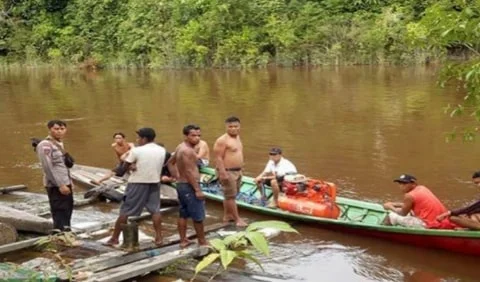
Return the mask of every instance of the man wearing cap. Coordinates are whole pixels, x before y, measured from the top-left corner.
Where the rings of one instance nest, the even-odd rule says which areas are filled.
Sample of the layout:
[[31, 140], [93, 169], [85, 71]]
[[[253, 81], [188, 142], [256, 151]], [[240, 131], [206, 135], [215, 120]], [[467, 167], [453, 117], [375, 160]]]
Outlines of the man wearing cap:
[[[445, 207], [437, 197], [426, 187], [422, 185], [418, 185], [415, 177], [407, 174], [403, 174], [398, 178], [393, 181], [398, 183], [400, 189], [404, 194], [404, 201], [401, 203], [396, 203], [388, 202], [384, 204], [384, 208], [391, 211], [385, 219], [385, 224], [390, 225], [399, 225], [407, 227], [420, 228], [451, 229], [456, 227], [446, 219], [443, 221], [437, 221], [436, 218], [448, 210]], [[414, 215], [410, 215], [412, 211]]]
[[285, 175], [288, 174], [294, 174], [298, 172], [294, 164], [282, 156], [282, 150], [279, 148], [272, 148], [269, 153], [270, 159], [267, 163], [263, 172], [255, 178], [257, 186], [261, 193], [263, 199], [265, 196], [262, 187], [264, 184], [271, 187], [273, 195], [273, 202], [270, 203], [268, 207], [274, 208], [277, 206], [280, 189], [281, 184]]
[[120, 209], [120, 214], [115, 224], [115, 228], [111, 238], [105, 243], [108, 245], [117, 245], [119, 242], [119, 237], [121, 230], [122, 224], [127, 224], [128, 216], [139, 216], [145, 207], [152, 215], [152, 218], [156, 235], [155, 240], [156, 245], [162, 245], [160, 204], [160, 182], [162, 169], [167, 150], [153, 142], [156, 136], [155, 131], [151, 128], [142, 128], [137, 131], [137, 142], [139, 146], [131, 149], [129, 154], [125, 159], [126, 166], [130, 167], [135, 164], [129, 177], [123, 203]]

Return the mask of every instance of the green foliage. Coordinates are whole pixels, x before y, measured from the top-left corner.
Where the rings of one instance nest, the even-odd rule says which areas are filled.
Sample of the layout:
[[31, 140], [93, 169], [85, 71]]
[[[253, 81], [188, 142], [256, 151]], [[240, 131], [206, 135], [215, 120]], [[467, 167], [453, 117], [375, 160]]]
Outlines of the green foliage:
[[[455, 106], [449, 105], [444, 111], [452, 117], [459, 116], [465, 113], [470, 114], [474, 119], [476, 123], [480, 122], [480, 1], [472, 0], [444, 0], [437, 2], [426, 9], [424, 17], [421, 19], [413, 30], [418, 41], [422, 42], [426, 48], [435, 49], [439, 50], [448, 55], [449, 61], [447, 65], [442, 69], [440, 80], [440, 85], [443, 86], [449, 83], [454, 83], [459, 86], [459, 90], [464, 96], [463, 103]], [[447, 141], [452, 141], [455, 137], [457, 132], [463, 133], [463, 141], [473, 141], [478, 129], [474, 126], [466, 126], [465, 128], [457, 129], [447, 135]]]
[[[424, 10], [439, 5], [431, 0], [418, 1], [410, 0], [324, 0], [320, 1], [308, 0], [285, 1], [281, 0], [122, 0], [26, 0], [20, 1], [2, 0], [0, 6], [0, 60], [5, 62], [71, 64], [82, 66], [140, 68], [204, 67], [261, 67], [272, 63], [283, 66], [340, 64], [416, 63], [437, 55], [436, 49], [422, 48], [422, 42], [411, 36], [415, 33], [424, 37], [437, 32], [421, 28], [417, 21], [423, 18]], [[474, 16], [476, 11], [465, 9], [464, 14]], [[448, 20], [444, 25], [451, 25], [453, 21]]]
[[[237, 232], [222, 239], [216, 238], [209, 241], [212, 251], [212, 252], [201, 260], [197, 265], [195, 269], [195, 275], [214, 263], [219, 260], [224, 270], [227, 270], [228, 266], [236, 259], [244, 259], [249, 260], [255, 263], [263, 270], [263, 268], [259, 260], [254, 255], [254, 251], [255, 251], [267, 256], [269, 255], [269, 249], [268, 242], [264, 234], [259, 231], [264, 228], [270, 228], [285, 232], [298, 232], [285, 222], [277, 221], [262, 221], [250, 224], [245, 231]], [[211, 280], [221, 272], [219, 265], [218, 271], [209, 279]], [[191, 279], [194, 280], [195, 276]]]
[[69, 247], [74, 246], [76, 239], [76, 237], [74, 233], [70, 232], [62, 232], [64, 233], [60, 233], [43, 237], [36, 241], [34, 246], [38, 249], [45, 251], [56, 253], [58, 250], [60, 246], [65, 246]]

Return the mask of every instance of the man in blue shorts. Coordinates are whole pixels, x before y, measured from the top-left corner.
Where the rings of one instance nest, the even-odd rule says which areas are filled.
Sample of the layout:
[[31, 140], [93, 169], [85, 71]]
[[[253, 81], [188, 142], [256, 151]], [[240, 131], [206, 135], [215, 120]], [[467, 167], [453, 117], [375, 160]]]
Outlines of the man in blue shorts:
[[106, 245], [117, 245], [119, 242], [119, 237], [121, 230], [121, 226], [127, 222], [129, 216], [139, 216], [145, 207], [152, 216], [155, 232], [155, 245], [162, 245], [160, 202], [160, 181], [162, 169], [164, 163], [166, 152], [164, 148], [154, 143], [154, 140], [156, 136], [155, 131], [151, 128], [142, 128], [137, 131], [137, 142], [139, 146], [131, 149], [124, 161], [129, 168], [134, 162], [136, 164], [129, 177], [124, 199], [120, 209], [120, 214], [115, 224], [115, 228], [111, 238], [107, 241]]
[[180, 237], [180, 247], [184, 248], [192, 243], [186, 238], [187, 222], [188, 217], [192, 219], [198, 240], [198, 245], [208, 245], [204, 232], [205, 207], [204, 195], [199, 184], [199, 172], [197, 164], [197, 156], [194, 148], [199, 143], [201, 134], [199, 126], [194, 125], [187, 125], [183, 128], [184, 142], [178, 145], [174, 154], [172, 162], [176, 165], [178, 174], [177, 179], [177, 191], [180, 206], [178, 224], [178, 229]]

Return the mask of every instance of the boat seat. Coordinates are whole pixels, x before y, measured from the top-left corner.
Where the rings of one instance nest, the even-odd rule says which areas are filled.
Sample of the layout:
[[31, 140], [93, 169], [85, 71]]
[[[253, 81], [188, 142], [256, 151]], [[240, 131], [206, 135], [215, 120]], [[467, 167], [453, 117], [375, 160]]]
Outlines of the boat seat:
[[344, 217], [345, 216], [346, 218], [347, 214], [347, 213], [350, 208], [350, 206], [346, 206], [345, 208], [339, 217], [340, 219]]

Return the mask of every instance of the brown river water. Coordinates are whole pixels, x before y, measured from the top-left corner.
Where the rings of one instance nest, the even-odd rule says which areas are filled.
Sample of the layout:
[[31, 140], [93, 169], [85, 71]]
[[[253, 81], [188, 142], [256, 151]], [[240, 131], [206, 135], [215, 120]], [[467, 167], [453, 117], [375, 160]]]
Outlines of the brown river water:
[[[116, 161], [110, 146], [113, 132], [121, 131], [134, 141], [134, 132], [138, 127], [149, 126], [157, 130], [158, 140], [171, 150], [182, 140], [181, 127], [193, 121], [201, 126], [203, 139], [211, 145], [224, 131], [224, 118], [236, 114], [241, 120], [247, 174], [253, 176], [262, 170], [268, 158], [268, 149], [272, 146], [282, 146], [285, 157], [294, 162], [301, 173], [337, 183], [340, 195], [379, 203], [403, 198], [392, 179], [402, 173], [412, 173], [450, 207], [461, 206], [476, 197], [478, 191], [469, 183], [472, 172], [479, 169], [480, 149], [478, 142], [466, 143], [461, 141], [445, 142], [445, 133], [471, 122], [468, 117], [452, 118], [442, 112], [447, 104], [460, 103], [462, 96], [455, 87], [439, 88], [436, 83], [437, 73], [432, 68], [368, 67], [344, 67], [313, 69], [279, 69], [244, 71], [222, 70], [209, 71], [123, 72], [106, 72], [88, 73], [64, 71], [31, 70], [0, 72], [0, 119], [3, 137], [0, 141], [0, 186], [24, 183], [30, 190], [42, 192], [39, 164], [29, 142], [30, 137], [46, 136], [46, 122], [56, 117], [68, 122], [67, 148], [75, 156], [77, 163], [111, 168]], [[439, 251], [412, 247], [386, 241], [329, 231], [303, 224], [295, 224], [301, 235], [282, 234], [272, 242], [272, 257], [265, 261], [267, 272], [285, 275], [291, 281], [476, 281], [477, 258]], [[211, 218], [220, 218], [221, 208], [218, 204], [207, 202], [207, 211]], [[249, 220], [267, 219], [252, 213], [241, 212]]]

